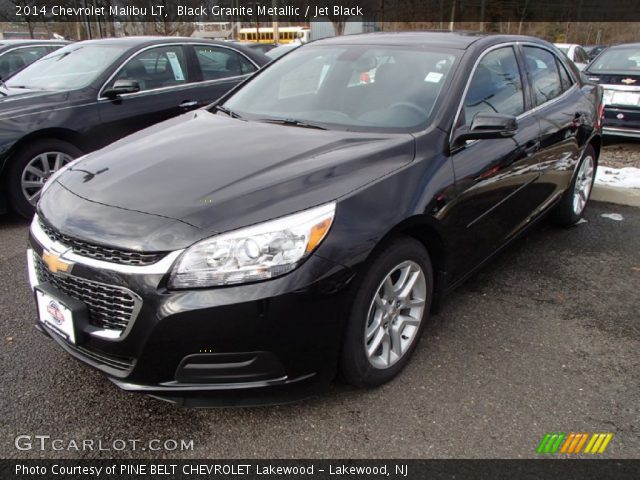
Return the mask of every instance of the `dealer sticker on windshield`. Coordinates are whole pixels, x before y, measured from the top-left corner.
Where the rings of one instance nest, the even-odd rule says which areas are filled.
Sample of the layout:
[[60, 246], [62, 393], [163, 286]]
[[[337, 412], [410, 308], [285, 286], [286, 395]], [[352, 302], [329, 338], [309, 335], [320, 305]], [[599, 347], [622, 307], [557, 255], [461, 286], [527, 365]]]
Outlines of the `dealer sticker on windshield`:
[[443, 76], [443, 74], [442, 73], [434, 72], [429, 72], [423, 81], [428, 82], [435, 83], [439, 83]]

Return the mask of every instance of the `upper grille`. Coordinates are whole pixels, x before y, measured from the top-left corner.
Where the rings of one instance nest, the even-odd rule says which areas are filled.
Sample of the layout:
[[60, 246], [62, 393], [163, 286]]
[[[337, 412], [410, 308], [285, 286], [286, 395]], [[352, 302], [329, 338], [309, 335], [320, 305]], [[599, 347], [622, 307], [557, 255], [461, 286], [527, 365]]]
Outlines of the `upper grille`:
[[49, 282], [56, 288], [67, 295], [86, 304], [88, 309], [89, 322], [96, 327], [120, 331], [124, 331], [133, 318], [136, 305], [136, 300], [132, 293], [126, 289], [88, 280], [83, 278], [66, 275], [55, 275], [49, 270], [38, 255], [34, 253], [34, 265], [39, 282]]
[[86, 257], [104, 261], [126, 265], [137, 266], [143, 266], [155, 263], [162, 259], [167, 252], [143, 253], [120, 249], [116, 249], [93, 244], [77, 239], [68, 236], [46, 225], [39, 219], [39, 225], [45, 233], [51, 240], [56, 241], [72, 249], [74, 253]]

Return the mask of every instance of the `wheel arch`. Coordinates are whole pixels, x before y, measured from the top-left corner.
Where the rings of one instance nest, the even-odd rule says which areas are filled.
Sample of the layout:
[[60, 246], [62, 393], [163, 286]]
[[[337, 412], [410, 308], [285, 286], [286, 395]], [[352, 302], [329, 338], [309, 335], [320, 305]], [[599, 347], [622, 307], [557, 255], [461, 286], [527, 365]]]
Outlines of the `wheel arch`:
[[432, 306], [432, 311], [437, 312], [440, 308], [447, 286], [448, 273], [450, 269], [450, 256], [445, 236], [436, 220], [429, 216], [425, 215], [415, 215], [404, 220], [389, 230], [377, 243], [369, 257], [389, 242], [392, 238], [402, 235], [416, 239], [423, 245], [429, 254], [433, 269], [434, 288]]
[[594, 148], [596, 156], [596, 165], [598, 162], [599, 158], [603, 144], [602, 136], [598, 134], [595, 134], [589, 141], [587, 145], [591, 145]]
[[5, 160], [0, 171], [0, 173], [5, 171], [8, 167], [15, 153], [29, 143], [35, 141], [48, 139], [59, 140], [67, 142], [84, 152], [87, 152], [87, 147], [84, 137], [79, 133], [73, 130], [62, 128], [48, 128], [29, 133], [22, 137], [11, 146], [5, 157]]

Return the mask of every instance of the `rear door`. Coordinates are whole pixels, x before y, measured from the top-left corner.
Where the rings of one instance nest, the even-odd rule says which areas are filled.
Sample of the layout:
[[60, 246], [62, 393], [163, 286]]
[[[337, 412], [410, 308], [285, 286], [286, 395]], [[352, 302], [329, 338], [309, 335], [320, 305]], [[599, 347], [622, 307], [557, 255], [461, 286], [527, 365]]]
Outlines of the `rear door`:
[[531, 195], [531, 189], [539, 174], [537, 153], [539, 142], [539, 123], [536, 117], [527, 113], [528, 104], [523, 73], [518, 63], [515, 46], [505, 46], [491, 50], [482, 57], [472, 74], [457, 122], [457, 128], [470, 124], [474, 116], [480, 112], [492, 112], [516, 116], [518, 120], [518, 130], [514, 137], [508, 138], [475, 140], [453, 149], [452, 156], [458, 194], [449, 216], [456, 219], [453, 236], [458, 244], [455, 250], [465, 257], [458, 259], [455, 275], [467, 271], [480, 262], [504, 242], [511, 233], [528, 218], [536, 207], [536, 200]]
[[190, 57], [194, 66], [193, 72], [197, 82], [190, 90], [190, 98], [200, 106], [211, 103], [219, 98], [258, 69], [257, 65], [242, 53], [230, 47], [204, 44], [189, 45]]
[[[99, 111], [104, 133], [113, 141], [136, 131], [185, 112], [194, 107], [192, 98], [189, 88], [194, 80], [190, 75], [186, 48], [183, 44], [171, 44], [148, 47], [126, 60], [101, 90], [99, 95]], [[140, 92], [122, 95], [114, 99], [106, 99], [102, 93], [113, 85], [118, 80], [136, 80], [140, 86]]]
[[590, 111], [591, 107], [582, 93], [576, 80], [561, 60], [552, 51], [541, 46], [525, 45], [523, 51], [535, 109], [535, 116], [539, 119], [541, 129], [540, 146], [541, 176], [535, 188], [545, 201], [542, 207], [557, 197], [569, 185], [576, 163], [579, 158], [579, 145], [578, 136], [582, 125], [590, 122], [593, 115]]

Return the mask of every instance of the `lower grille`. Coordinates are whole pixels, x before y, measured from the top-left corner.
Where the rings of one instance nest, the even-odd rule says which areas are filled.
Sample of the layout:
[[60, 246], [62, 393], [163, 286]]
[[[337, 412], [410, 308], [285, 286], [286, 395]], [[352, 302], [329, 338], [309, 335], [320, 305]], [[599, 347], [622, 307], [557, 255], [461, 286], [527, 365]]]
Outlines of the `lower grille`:
[[74, 345], [67, 345], [69, 347], [93, 361], [100, 364], [110, 367], [117, 370], [124, 371], [130, 370], [134, 365], [134, 359], [116, 356], [102, 352], [92, 348]]
[[126, 289], [67, 275], [56, 275], [49, 270], [38, 255], [34, 253], [34, 265], [39, 282], [48, 282], [65, 294], [87, 305], [90, 323], [98, 328], [114, 330], [121, 332], [125, 330], [133, 318], [136, 307], [136, 299], [132, 293]]

